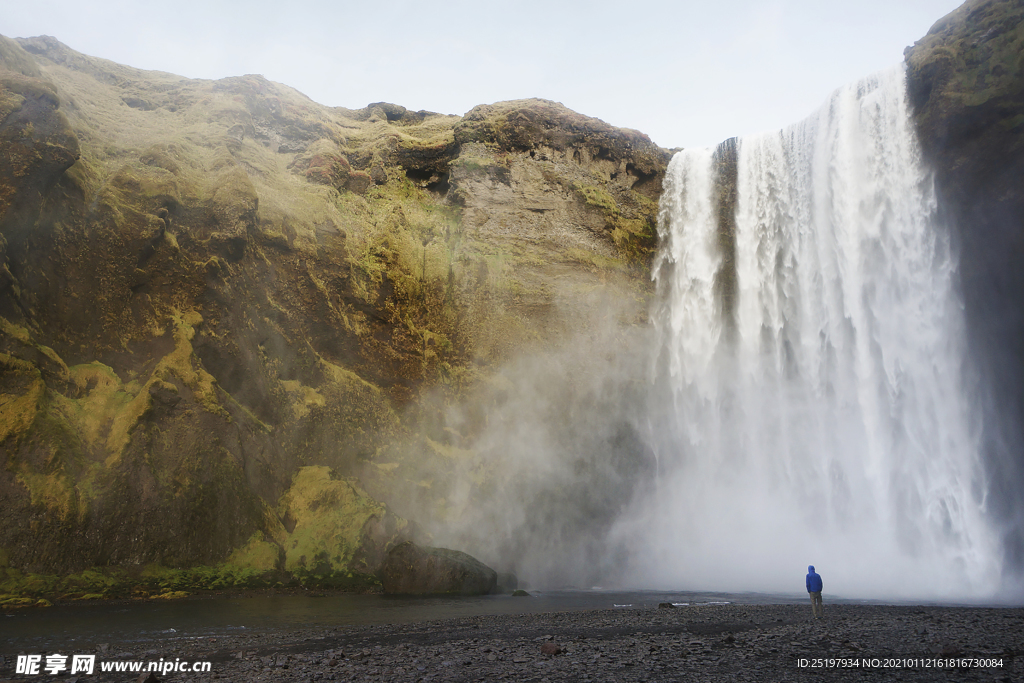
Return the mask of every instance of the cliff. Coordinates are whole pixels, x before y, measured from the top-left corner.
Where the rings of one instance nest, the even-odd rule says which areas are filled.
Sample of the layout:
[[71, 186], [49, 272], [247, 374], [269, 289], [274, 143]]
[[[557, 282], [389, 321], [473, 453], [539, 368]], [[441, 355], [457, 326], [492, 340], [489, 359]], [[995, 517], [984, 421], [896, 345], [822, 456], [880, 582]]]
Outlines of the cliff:
[[1024, 569], [1024, 509], [1017, 484], [1024, 479], [1024, 344], [1024, 270], [1020, 265], [1024, 258], [1024, 3], [1011, 0], [971, 0], [935, 24], [926, 36], [907, 49], [908, 87], [922, 144], [935, 169], [943, 214], [953, 230], [960, 261], [960, 271], [972, 353], [981, 394], [979, 405], [985, 416], [984, 441], [989, 514], [1003, 523], [1007, 567]]
[[296, 579], [318, 585], [366, 586], [390, 547], [419, 533], [387, 504], [413, 490], [419, 509], [445, 506], [446, 485], [423, 477], [443, 472], [476, 428], [470, 420], [458, 431], [437, 417], [468, 394], [492, 401], [491, 386], [503, 363], [607, 318], [609, 300], [619, 301], [617, 325], [624, 329], [644, 323], [660, 181], [669, 155], [639, 132], [617, 129], [548, 101], [526, 100], [478, 107], [461, 118], [379, 103], [357, 110], [324, 107], [289, 88], [253, 75], [205, 82], [135, 69], [83, 55], [48, 37], [12, 40], [0, 37], [0, 148], [7, 162], [0, 170], [0, 564], [8, 569], [8, 589], [75, 594], [155, 587], [258, 585]]

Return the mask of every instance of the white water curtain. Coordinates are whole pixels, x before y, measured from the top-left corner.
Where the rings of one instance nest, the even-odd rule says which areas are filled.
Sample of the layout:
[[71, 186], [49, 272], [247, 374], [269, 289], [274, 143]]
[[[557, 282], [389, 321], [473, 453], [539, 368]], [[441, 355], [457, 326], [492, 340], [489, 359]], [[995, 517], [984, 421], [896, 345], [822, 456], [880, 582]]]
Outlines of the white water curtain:
[[[683, 150], [670, 163], [661, 210], [661, 248], [654, 267], [658, 301], [653, 314], [659, 341], [655, 377], [666, 389], [651, 428], [660, 466], [658, 492], [626, 515], [618, 529], [621, 538], [639, 539], [634, 577], [639, 584], [702, 589], [800, 591], [806, 565], [816, 564], [829, 591], [846, 595], [910, 597], [985, 596], [994, 591], [999, 578], [995, 539], [985, 519], [978, 417], [972, 410], [962, 309], [955, 285], [955, 264], [945, 232], [935, 224], [936, 204], [932, 179], [921, 158], [905, 96], [904, 70], [898, 66], [837, 91], [815, 115], [783, 131], [743, 138], [738, 143], [734, 260], [725, 259], [717, 238], [712, 150]], [[734, 268], [736, 296], [728, 306], [716, 300], [714, 279], [722, 268]]]

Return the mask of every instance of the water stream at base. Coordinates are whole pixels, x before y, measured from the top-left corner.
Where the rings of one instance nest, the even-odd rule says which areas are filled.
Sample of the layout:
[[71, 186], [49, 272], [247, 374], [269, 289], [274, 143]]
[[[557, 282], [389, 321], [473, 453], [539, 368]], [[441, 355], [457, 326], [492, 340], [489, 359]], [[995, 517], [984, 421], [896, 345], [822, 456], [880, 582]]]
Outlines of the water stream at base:
[[[339, 594], [316, 597], [294, 595], [193, 599], [166, 602], [106, 603], [64, 605], [43, 609], [27, 609], [0, 614], [0, 654], [9, 656], [22, 652], [48, 651], [91, 652], [101, 644], [109, 644], [114, 651], [158, 648], [161, 653], [174, 644], [193, 640], [248, 634], [340, 629], [354, 626], [419, 623], [466, 617], [547, 613], [587, 610], [656, 609], [660, 603], [671, 602], [681, 608], [713, 604], [805, 604], [806, 596], [787, 594], [592, 590], [533, 591], [531, 597], [491, 596], [468, 597], [454, 596], [425, 597]], [[871, 604], [864, 601], [829, 597], [829, 604]]]

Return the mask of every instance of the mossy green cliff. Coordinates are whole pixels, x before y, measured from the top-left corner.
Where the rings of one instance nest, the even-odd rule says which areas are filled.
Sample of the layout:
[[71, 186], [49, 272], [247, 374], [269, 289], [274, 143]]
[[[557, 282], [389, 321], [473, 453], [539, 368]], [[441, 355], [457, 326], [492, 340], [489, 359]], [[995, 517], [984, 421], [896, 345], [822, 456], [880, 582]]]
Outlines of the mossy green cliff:
[[147, 593], [285, 583], [365, 588], [392, 545], [422, 535], [386, 503], [410, 488], [428, 505], [445, 508], [446, 487], [429, 476], [454, 458], [466, 436], [432, 419], [455, 401], [491, 386], [502, 363], [586, 326], [608, 296], [626, 302], [620, 325], [644, 323], [658, 194], [668, 154], [638, 132], [617, 129], [548, 101], [526, 100], [476, 108], [462, 119], [378, 102], [359, 110], [322, 107], [288, 87], [252, 75], [207, 82], [140, 70], [85, 56], [49, 38], [0, 39], [0, 360], [0, 563], [8, 576], [0, 592], [29, 598]]

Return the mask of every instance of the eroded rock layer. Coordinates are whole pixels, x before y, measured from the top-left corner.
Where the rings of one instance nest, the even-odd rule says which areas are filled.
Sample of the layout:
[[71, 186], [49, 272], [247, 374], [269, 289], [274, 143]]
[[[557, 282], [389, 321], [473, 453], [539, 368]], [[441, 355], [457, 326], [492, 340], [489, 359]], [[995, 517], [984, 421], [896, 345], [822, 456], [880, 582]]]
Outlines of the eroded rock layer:
[[483, 382], [507, 359], [587, 325], [604, 293], [627, 302], [621, 325], [644, 322], [659, 182], [669, 155], [637, 132], [616, 129], [548, 101], [528, 100], [477, 108], [464, 119], [378, 102], [358, 111], [320, 106], [292, 89], [253, 75], [206, 82], [130, 68], [78, 53], [52, 38], [0, 39], [0, 147], [7, 162], [0, 169], [0, 299], [0, 559], [14, 572], [68, 573], [93, 567], [228, 566], [240, 576], [287, 575], [338, 583], [376, 570], [390, 546], [415, 535], [409, 524], [381, 502], [391, 491], [417, 489], [425, 501], [445, 501], [445, 481], [423, 480], [422, 472], [438, 472], [475, 427], [447, 428], [430, 416]]
[[986, 481], [991, 491], [988, 505], [992, 515], [1003, 524], [1007, 567], [1019, 574], [1024, 566], [1024, 510], [1018, 484], [1024, 477], [1024, 361], [1024, 308], [1021, 303], [1024, 287], [1024, 187], [1024, 3], [1008, 0], [971, 0], [935, 24], [926, 36], [907, 49], [908, 88], [923, 147], [935, 166], [941, 206], [954, 230], [972, 353], [983, 391], [980, 406], [985, 416]]

